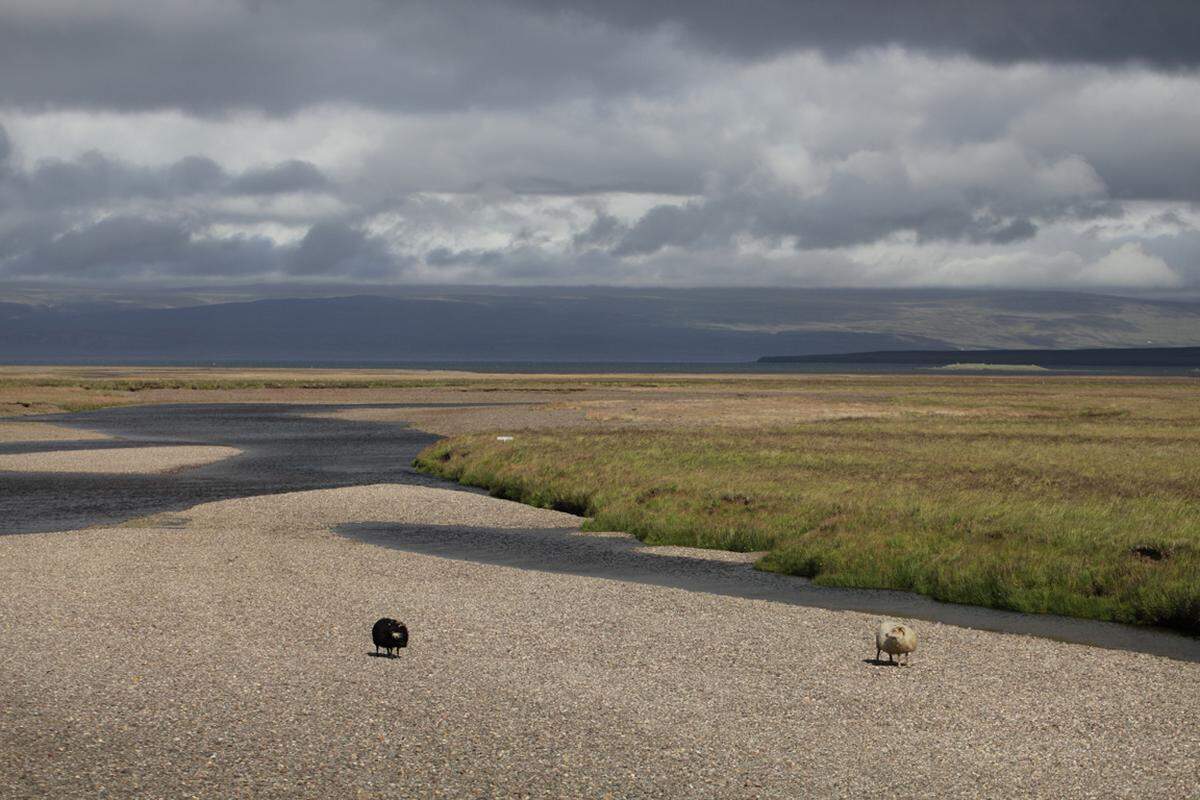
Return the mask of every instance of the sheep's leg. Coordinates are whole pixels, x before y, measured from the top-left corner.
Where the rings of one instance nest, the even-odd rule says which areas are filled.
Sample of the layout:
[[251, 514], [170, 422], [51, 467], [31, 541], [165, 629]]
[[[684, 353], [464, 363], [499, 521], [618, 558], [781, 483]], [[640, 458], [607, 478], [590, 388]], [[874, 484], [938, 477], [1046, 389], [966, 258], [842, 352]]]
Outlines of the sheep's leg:
[[889, 654], [888, 652], [889, 657], [888, 664], [892, 664], [896, 662], [893, 662], [893, 654], [889, 652]]
[[875, 660], [878, 664], [881, 660], [881, 649], [877, 647], [877, 650]]

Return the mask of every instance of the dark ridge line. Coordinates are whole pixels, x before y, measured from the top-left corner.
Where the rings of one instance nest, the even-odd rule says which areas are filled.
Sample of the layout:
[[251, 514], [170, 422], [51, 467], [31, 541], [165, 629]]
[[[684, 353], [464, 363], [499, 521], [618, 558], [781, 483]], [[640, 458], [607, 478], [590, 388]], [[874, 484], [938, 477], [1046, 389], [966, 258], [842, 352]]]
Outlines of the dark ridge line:
[[1135, 348], [942, 350], [918, 350], [872, 351], [842, 354], [779, 356], [762, 356], [755, 363], [794, 364], [877, 364], [941, 366], [957, 363], [974, 363], [1050, 367], [1132, 367], [1155, 368], [1200, 368], [1200, 346], [1190, 347]]

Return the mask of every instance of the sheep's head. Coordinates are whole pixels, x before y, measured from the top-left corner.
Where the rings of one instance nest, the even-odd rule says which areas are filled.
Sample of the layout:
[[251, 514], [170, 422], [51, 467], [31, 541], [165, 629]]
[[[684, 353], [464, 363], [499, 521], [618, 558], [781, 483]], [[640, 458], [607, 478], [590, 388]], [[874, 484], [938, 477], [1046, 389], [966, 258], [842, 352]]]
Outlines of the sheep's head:
[[892, 654], [911, 652], [916, 649], [916, 631], [909, 625], [885, 621], [880, 624], [876, 634], [876, 642], [878, 647]]

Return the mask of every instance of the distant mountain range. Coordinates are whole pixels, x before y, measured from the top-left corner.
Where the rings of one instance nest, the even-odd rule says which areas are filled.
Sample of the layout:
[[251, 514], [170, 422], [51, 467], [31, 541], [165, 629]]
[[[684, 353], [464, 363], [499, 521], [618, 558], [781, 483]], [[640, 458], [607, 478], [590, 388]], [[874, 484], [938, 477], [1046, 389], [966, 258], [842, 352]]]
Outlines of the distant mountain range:
[[294, 296], [317, 290], [282, 287], [239, 289], [245, 295], [181, 290], [89, 296], [81, 290], [12, 287], [0, 297], [0, 361], [106, 360], [435, 361], [752, 361], [762, 356], [797, 356], [858, 352], [1200, 345], [1200, 304], [1064, 292], [891, 290], [530, 288], [376, 288], [369, 293], [340, 296]]
[[1179, 368], [1200, 368], [1200, 347], [1175, 347], [1171, 348], [1108, 348], [1051, 350], [1041, 349], [935, 350], [878, 351], [838, 354], [767, 356], [759, 359], [759, 363], [832, 364], [876, 364], [937, 367], [954, 364], [1030, 365], [1048, 368], [1105, 368], [1116, 367]]

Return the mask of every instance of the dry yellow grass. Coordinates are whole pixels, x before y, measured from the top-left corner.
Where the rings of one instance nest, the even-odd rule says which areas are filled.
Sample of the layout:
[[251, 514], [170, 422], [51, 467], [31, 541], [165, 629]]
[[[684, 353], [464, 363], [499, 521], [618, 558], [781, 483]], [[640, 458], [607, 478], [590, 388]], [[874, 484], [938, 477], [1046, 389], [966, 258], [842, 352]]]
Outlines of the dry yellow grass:
[[954, 602], [1200, 629], [1200, 406], [1195, 379], [958, 377], [908, 376], [804, 376], [755, 394], [743, 382], [723, 395], [706, 386], [704, 391], [597, 401], [564, 401], [584, 411], [594, 427], [587, 431], [519, 430], [511, 443], [485, 433], [457, 436], [428, 448], [418, 463], [432, 473], [487, 488], [498, 495], [594, 516], [595, 526], [630, 531], [648, 542], [769, 551], [760, 566], [835, 585], [913, 590]]

